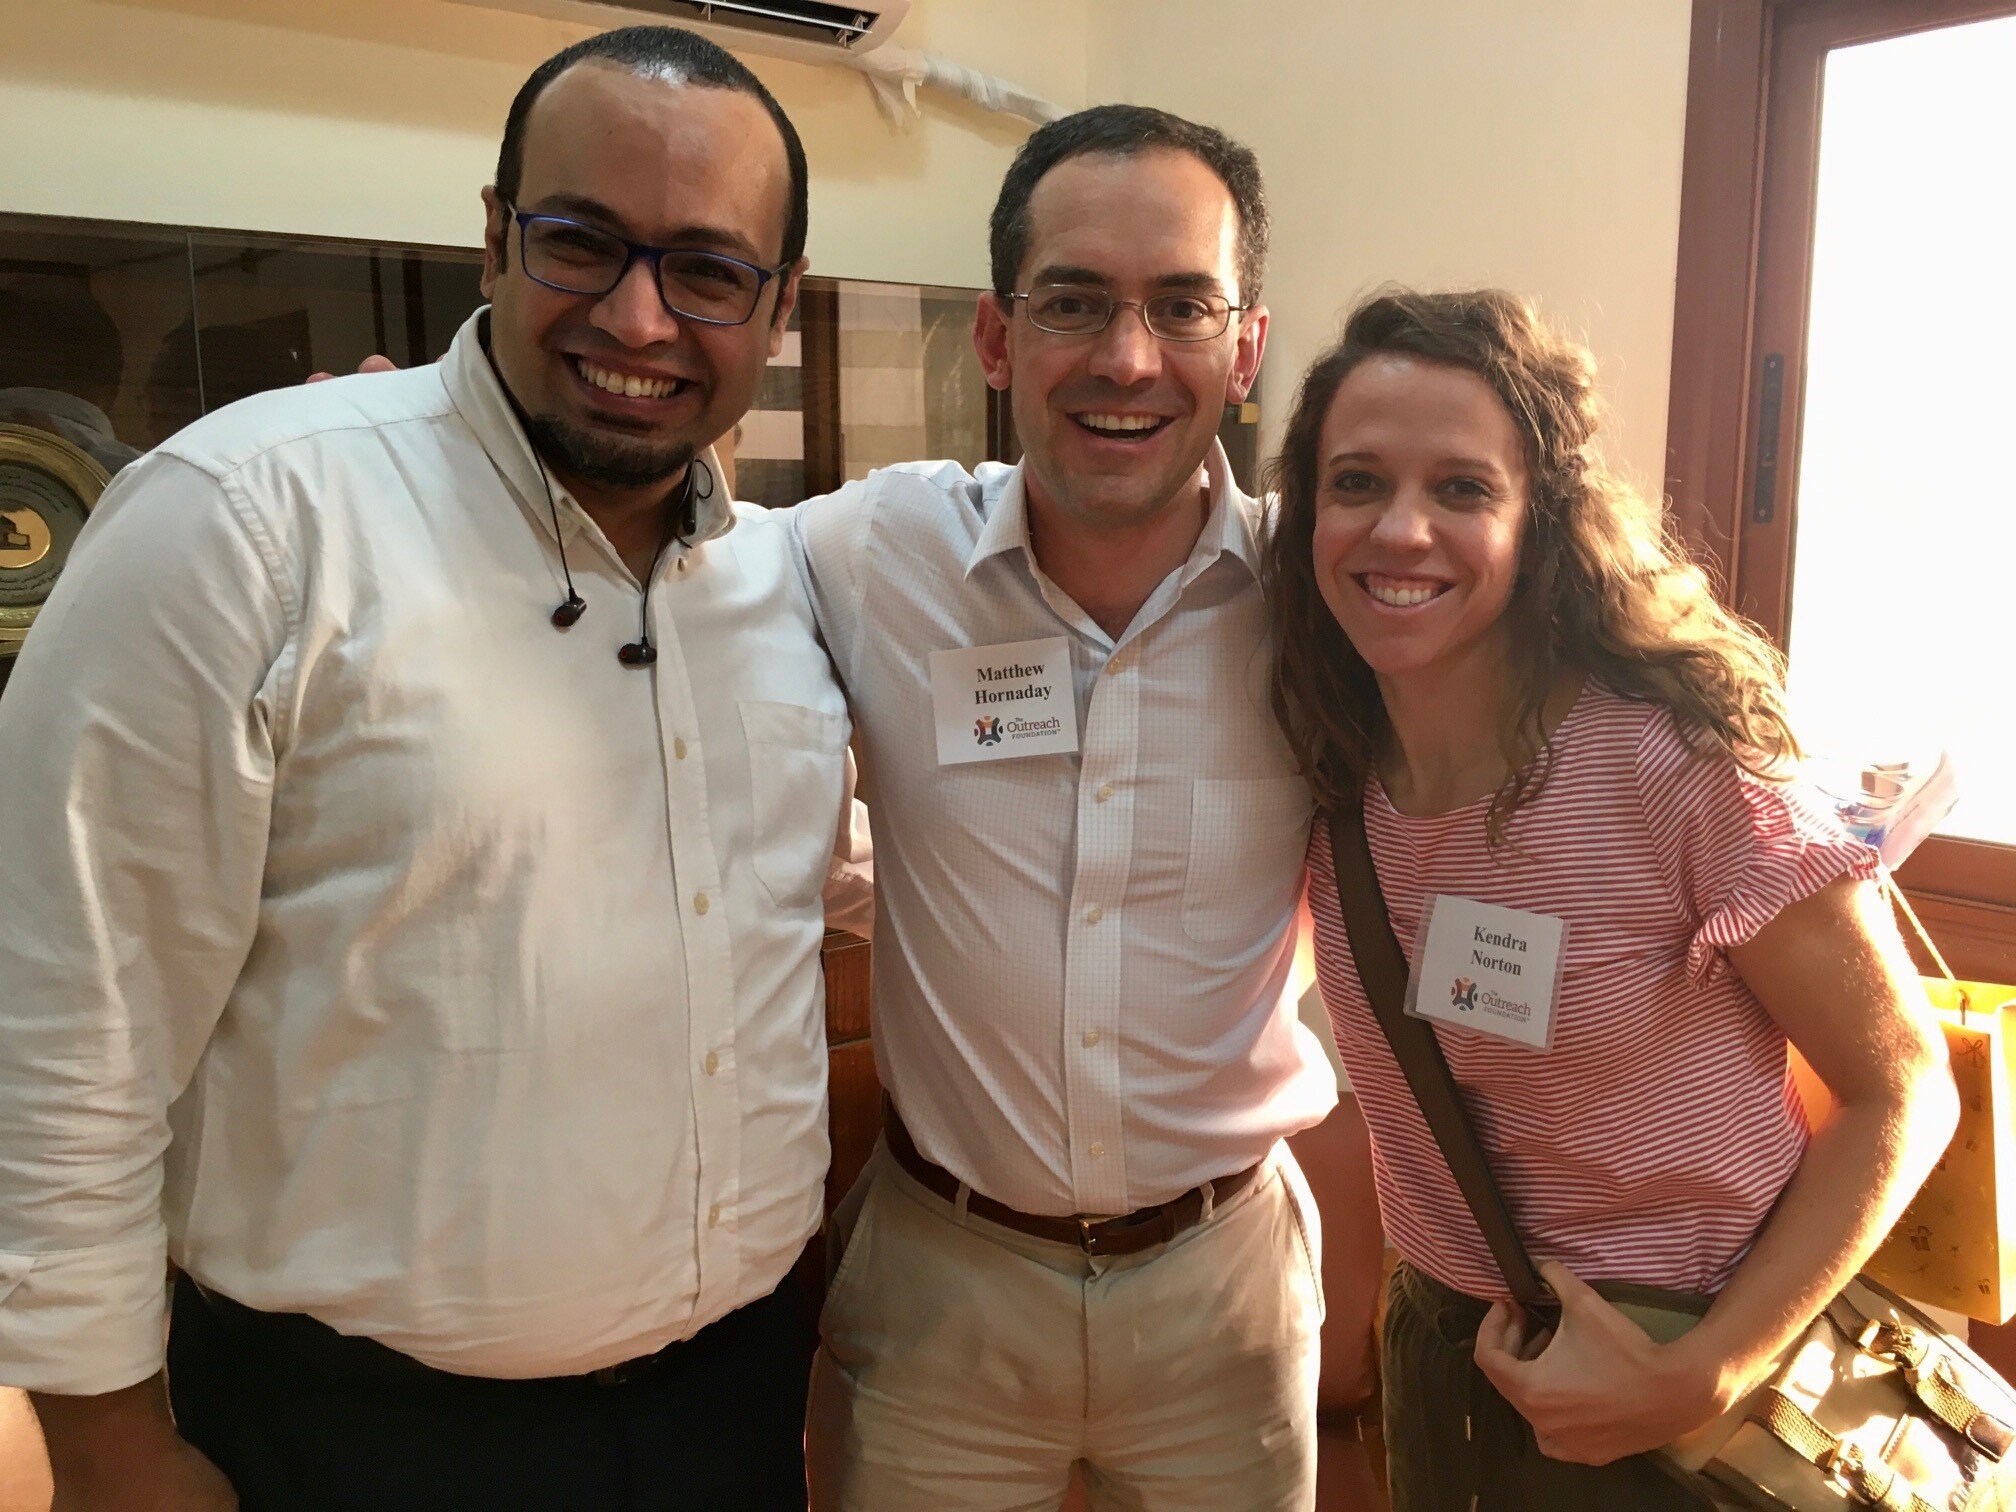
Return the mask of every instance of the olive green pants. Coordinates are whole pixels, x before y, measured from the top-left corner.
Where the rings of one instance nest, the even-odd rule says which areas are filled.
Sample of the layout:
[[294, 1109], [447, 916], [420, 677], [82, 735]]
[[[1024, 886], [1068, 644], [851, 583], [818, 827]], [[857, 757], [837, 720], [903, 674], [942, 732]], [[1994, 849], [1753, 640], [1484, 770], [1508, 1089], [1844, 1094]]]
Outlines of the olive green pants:
[[1540, 1454], [1529, 1426], [1474, 1363], [1475, 1336], [1489, 1304], [1445, 1287], [1403, 1262], [1389, 1282], [1383, 1340], [1384, 1420], [1393, 1512], [1649, 1512], [1694, 1512], [1714, 1505], [1674, 1480], [1652, 1460], [1642, 1456], [1599, 1467], [1563, 1463]]

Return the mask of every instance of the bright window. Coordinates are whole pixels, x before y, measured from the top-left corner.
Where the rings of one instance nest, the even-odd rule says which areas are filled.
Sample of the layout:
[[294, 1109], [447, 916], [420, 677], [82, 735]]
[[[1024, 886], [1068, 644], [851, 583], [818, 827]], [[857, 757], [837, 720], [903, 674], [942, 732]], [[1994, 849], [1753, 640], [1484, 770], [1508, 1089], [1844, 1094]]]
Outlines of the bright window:
[[1854, 762], [1920, 761], [1943, 746], [1956, 763], [1962, 799], [1940, 833], [2016, 845], [2016, 362], [2016, 18], [1968, 24], [1834, 51], [1826, 61], [1789, 642], [1794, 725], [1817, 753]]

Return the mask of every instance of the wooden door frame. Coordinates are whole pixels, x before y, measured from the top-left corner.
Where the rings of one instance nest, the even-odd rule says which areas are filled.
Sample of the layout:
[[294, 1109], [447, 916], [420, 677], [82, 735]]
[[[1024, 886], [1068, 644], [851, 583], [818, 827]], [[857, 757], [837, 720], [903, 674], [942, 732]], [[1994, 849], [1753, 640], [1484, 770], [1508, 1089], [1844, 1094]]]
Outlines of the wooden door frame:
[[[1836, 41], [1871, 40], [2016, 12], [2016, 0], [1694, 0], [1687, 97], [1665, 485], [1681, 534], [1725, 585], [1734, 582], [1744, 539], [1740, 522], [1757, 394], [1752, 362], [1759, 275], [1757, 252], [1764, 209], [1767, 132], [1774, 53], [1822, 24], [1836, 32]], [[1770, 186], [1775, 205], [1781, 193], [1795, 196], [1804, 224], [1799, 239], [1809, 247], [1814, 185], [1810, 174]], [[1806, 131], [1817, 129], [1817, 78], [1809, 94], [1815, 114]]]
[[[1784, 643], [1800, 433], [1806, 305], [1816, 189], [1815, 154], [1823, 57], [1830, 48], [2016, 13], [2016, 0], [1694, 0], [1688, 89], [1665, 482], [1676, 528], [1731, 603]], [[1928, 841], [1899, 874], [1959, 971], [2016, 981], [2016, 848], [1941, 837]], [[1763, 422], [1764, 357], [1783, 353], [1781, 409], [1772, 458]], [[1760, 461], [1772, 472], [1760, 504]]]

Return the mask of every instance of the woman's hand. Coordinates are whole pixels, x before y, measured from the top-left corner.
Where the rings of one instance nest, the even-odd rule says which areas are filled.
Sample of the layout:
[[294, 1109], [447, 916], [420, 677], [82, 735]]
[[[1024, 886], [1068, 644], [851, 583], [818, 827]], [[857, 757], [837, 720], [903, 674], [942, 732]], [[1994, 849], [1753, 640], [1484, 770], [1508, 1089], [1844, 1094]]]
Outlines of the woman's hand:
[[1496, 1302], [1479, 1328], [1474, 1359], [1492, 1383], [1532, 1426], [1540, 1452], [1560, 1461], [1599, 1465], [1660, 1447], [1720, 1415], [1733, 1401], [1718, 1364], [1683, 1342], [1661, 1345], [1558, 1262], [1545, 1262], [1539, 1269], [1563, 1307], [1558, 1329], [1530, 1339], [1518, 1308], [1508, 1302]]

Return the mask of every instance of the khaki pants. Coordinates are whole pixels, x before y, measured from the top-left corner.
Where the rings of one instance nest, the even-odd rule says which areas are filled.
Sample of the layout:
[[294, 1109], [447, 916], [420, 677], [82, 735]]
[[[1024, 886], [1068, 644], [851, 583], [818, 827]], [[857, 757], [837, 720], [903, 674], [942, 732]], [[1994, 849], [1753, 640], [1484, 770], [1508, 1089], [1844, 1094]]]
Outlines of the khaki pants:
[[916, 1183], [879, 1147], [836, 1216], [828, 1254], [839, 1256], [824, 1309], [809, 1412], [808, 1451], [813, 1506], [821, 1512], [1029, 1512], [1058, 1507], [1074, 1464], [1082, 1463], [1089, 1504], [1100, 1512], [1305, 1512], [1313, 1506], [1320, 1245], [1313, 1202], [1284, 1146], [1255, 1183], [1167, 1246], [1105, 1260], [978, 1219]]

